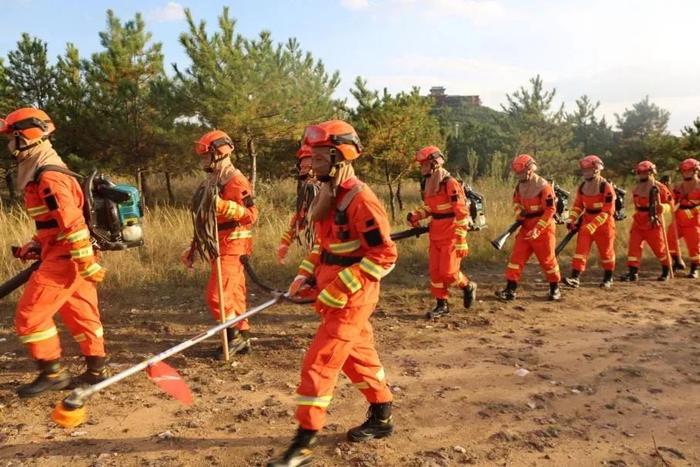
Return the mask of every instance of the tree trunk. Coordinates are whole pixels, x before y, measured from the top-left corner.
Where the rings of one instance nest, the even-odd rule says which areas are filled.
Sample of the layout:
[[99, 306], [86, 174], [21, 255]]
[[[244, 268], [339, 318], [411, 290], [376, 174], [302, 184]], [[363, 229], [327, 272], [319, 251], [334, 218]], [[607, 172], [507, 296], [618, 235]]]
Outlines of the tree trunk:
[[174, 205], [175, 201], [171, 183], [171, 176], [170, 172], [166, 171], [165, 174], [166, 186], [168, 194], [168, 197], [170, 205]]
[[9, 195], [10, 202], [14, 202], [17, 200], [17, 196], [15, 183], [13, 173], [9, 168], [5, 175], [5, 181]]
[[249, 136], [247, 140], [247, 150], [251, 163], [251, 167], [250, 180], [253, 192], [254, 194], [256, 185], [257, 175], [257, 155], [255, 151], [255, 145], [252, 136]]
[[392, 221], [396, 221], [395, 197], [393, 187], [391, 180], [390, 172], [389, 171], [388, 164], [385, 163], [385, 172], [386, 182], [389, 192], [390, 208], [392, 217]]
[[151, 206], [150, 201], [151, 203], [151, 191], [148, 182], [148, 173], [147, 169], [143, 169], [139, 168], [137, 171], [137, 185], [140, 192], [143, 206]]
[[396, 197], [400, 211], [403, 211], [404, 207], [402, 197], [402, 191], [401, 193], [402, 185], [402, 180], [400, 177], [397, 183]]

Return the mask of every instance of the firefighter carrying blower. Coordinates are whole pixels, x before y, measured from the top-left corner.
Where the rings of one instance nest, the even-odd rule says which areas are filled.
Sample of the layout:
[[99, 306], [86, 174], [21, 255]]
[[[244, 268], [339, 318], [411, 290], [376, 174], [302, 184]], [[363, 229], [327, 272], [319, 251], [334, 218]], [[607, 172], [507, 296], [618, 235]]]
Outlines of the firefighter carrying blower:
[[[246, 281], [241, 256], [252, 254], [252, 227], [258, 216], [258, 211], [255, 205], [251, 185], [241, 171], [234, 167], [230, 157], [234, 149], [234, 143], [224, 131], [214, 130], [203, 135], [195, 144], [195, 151], [201, 158], [201, 167], [211, 175], [205, 180], [196, 193], [201, 193], [201, 202], [212, 198], [214, 203], [215, 217], [212, 221], [217, 223], [219, 251], [212, 256], [220, 255], [221, 267], [221, 279], [217, 274], [213, 258], [211, 272], [206, 288], [205, 297], [211, 313], [217, 321], [221, 321], [219, 302], [219, 282], [223, 293], [224, 313], [227, 318], [244, 313], [246, 309]], [[247, 320], [243, 320], [233, 327], [226, 330], [228, 345], [228, 356], [223, 355], [224, 359], [239, 353], [246, 353], [250, 351], [250, 326]], [[191, 269], [198, 249], [194, 239], [192, 243], [182, 254], [181, 260], [186, 267]], [[214, 192], [201, 192], [207, 187], [213, 188]], [[200, 224], [206, 221], [195, 218], [195, 223]], [[206, 226], [195, 225], [195, 231]]]
[[495, 293], [502, 300], [515, 300], [516, 292], [523, 269], [530, 256], [534, 253], [537, 258], [549, 284], [549, 300], [559, 300], [561, 296], [559, 285], [560, 277], [559, 268], [555, 254], [555, 229], [556, 197], [552, 185], [536, 173], [537, 167], [535, 160], [530, 155], [524, 154], [517, 156], [512, 162], [511, 167], [519, 181], [514, 193], [513, 198], [517, 214], [516, 225], [520, 226], [506, 271], [507, 286], [502, 290]]
[[604, 167], [602, 160], [597, 155], [589, 155], [580, 160], [580, 166], [584, 180], [578, 188], [574, 206], [566, 223], [568, 231], [577, 231], [576, 251], [573, 257], [571, 276], [564, 279], [565, 284], [575, 288], [580, 285], [580, 276], [585, 269], [588, 257], [593, 243], [598, 247], [601, 265], [604, 271], [604, 276], [600, 286], [607, 289], [612, 286], [615, 263], [615, 255], [614, 244], [616, 231], [615, 226], [615, 204], [616, 196], [614, 186], [600, 175]]
[[663, 223], [663, 213], [671, 211], [672, 195], [668, 188], [655, 180], [656, 167], [651, 161], [642, 161], [635, 167], [638, 183], [633, 190], [633, 200], [635, 208], [630, 234], [627, 265], [629, 269], [627, 274], [621, 277], [621, 281], [637, 281], [639, 268], [641, 263], [642, 243], [646, 242], [662, 265], [662, 271], [658, 281], [666, 281], [670, 278], [671, 263], [666, 236]]
[[[17, 162], [17, 185], [24, 193], [24, 202], [29, 215], [35, 222], [37, 231], [32, 240], [20, 247], [14, 249], [14, 256], [24, 261], [36, 259], [41, 261], [41, 265], [31, 276], [17, 305], [15, 323], [17, 334], [38, 366], [39, 374], [33, 382], [19, 386], [17, 392], [20, 397], [32, 397], [46, 391], [97, 383], [108, 377], [102, 326], [100, 318], [96, 285], [104, 280], [106, 270], [98, 262], [83, 211], [85, 200], [81, 187], [52, 146], [49, 137], [55, 130], [54, 124], [45, 112], [30, 107], [12, 111], [4, 120], [0, 120], [0, 133], [10, 136], [8, 147]], [[60, 364], [61, 346], [53, 316], [59, 312], [65, 325], [78, 344], [87, 364], [87, 371], [72, 380], [69, 372]]]
[[428, 146], [418, 151], [415, 156], [415, 161], [419, 163], [422, 177], [421, 184], [424, 206], [408, 214], [407, 221], [412, 227], [418, 227], [421, 220], [430, 217], [429, 232], [430, 247], [429, 252], [429, 268], [432, 294], [436, 299], [436, 306], [426, 314], [426, 318], [436, 318], [449, 313], [448, 300], [449, 295], [448, 288], [454, 287], [462, 290], [464, 308], [470, 308], [475, 301], [477, 285], [460, 271], [461, 260], [468, 255], [467, 232], [469, 228], [470, 217], [469, 202], [466, 198], [462, 184], [444, 169], [445, 158], [438, 147]]
[[700, 162], [692, 157], [681, 162], [679, 169], [683, 180], [676, 185], [673, 190], [674, 201], [677, 208], [672, 223], [669, 227], [667, 236], [670, 246], [670, 252], [672, 256], [675, 270], [683, 269], [682, 265], [680, 245], [680, 238], [684, 239], [687, 247], [690, 261], [690, 270], [687, 277], [694, 279], [698, 278], [700, 267]]
[[352, 163], [363, 150], [354, 128], [346, 122], [335, 120], [308, 127], [304, 141], [311, 147], [313, 170], [321, 183], [320, 191], [311, 209], [311, 218], [315, 225], [317, 243], [308, 258], [301, 263], [297, 276], [289, 287], [289, 295], [294, 296], [299, 288], [314, 278], [320, 291], [314, 307], [321, 317], [321, 323], [304, 359], [298, 393], [296, 418], [300, 426], [291, 444], [281, 457], [269, 462], [269, 466], [298, 466], [310, 462], [317, 432], [325, 426], [326, 414], [339, 373], [343, 372], [362, 393], [370, 405], [366, 422], [347, 433], [349, 441], [361, 441], [389, 436], [394, 431], [391, 413], [392, 395], [388, 387], [384, 370], [374, 346], [373, 331], [369, 319], [378, 301], [381, 279], [391, 271], [397, 258], [396, 246], [390, 238], [390, 226], [384, 208], [370, 188], [355, 176]]

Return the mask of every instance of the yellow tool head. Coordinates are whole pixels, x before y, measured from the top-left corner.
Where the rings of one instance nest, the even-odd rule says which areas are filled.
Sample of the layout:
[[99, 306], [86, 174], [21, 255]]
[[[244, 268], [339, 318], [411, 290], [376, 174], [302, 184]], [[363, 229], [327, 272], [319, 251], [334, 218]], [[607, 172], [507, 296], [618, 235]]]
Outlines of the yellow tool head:
[[72, 428], [78, 426], [84, 422], [86, 418], [86, 412], [85, 407], [75, 408], [77, 409], [71, 409], [65, 406], [62, 401], [57, 403], [51, 414], [52, 421], [65, 428]]

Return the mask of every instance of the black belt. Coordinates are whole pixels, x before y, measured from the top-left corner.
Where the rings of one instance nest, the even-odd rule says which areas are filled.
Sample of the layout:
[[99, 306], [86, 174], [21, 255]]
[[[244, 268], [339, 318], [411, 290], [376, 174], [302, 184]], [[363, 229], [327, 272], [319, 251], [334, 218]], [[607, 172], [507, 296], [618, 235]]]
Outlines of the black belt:
[[431, 213], [432, 218], [435, 219], [441, 219], [454, 218], [455, 216], [456, 215], [452, 212], [448, 212], [450, 213]]
[[602, 212], [602, 209], [586, 209], [586, 213], [589, 214], [597, 214]]
[[218, 230], [221, 231], [235, 228], [241, 225], [238, 221], [228, 221], [230, 222], [226, 222], [217, 224]]
[[529, 213], [524, 214], [524, 217], [528, 219], [540, 217], [545, 213], [543, 211], [539, 211], [541, 212]]
[[36, 229], [39, 230], [45, 229], [58, 228], [59, 226], [57, 220], [53, 219], [49, 219], [51, 220], [43, 221], [35, 221]]
[[362, 260], [362, 257], [350, 256], [342, 256], [331, 253], [324, 250], [321, 254], [321, 261], [323, 264], [348, 267], [358, 263]]
[[649, 212], [650, 210], [650, 208], [648, 207], [636, 207], [636, 210], [640, 212]]

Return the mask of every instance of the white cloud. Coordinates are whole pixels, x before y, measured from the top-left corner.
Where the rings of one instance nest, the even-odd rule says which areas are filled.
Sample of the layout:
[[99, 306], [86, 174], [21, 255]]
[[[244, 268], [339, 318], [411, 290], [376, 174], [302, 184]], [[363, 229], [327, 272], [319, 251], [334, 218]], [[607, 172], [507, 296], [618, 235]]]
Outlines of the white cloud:
[[369, 4], [368, 0], [341, 0], [340, 2], [342, 7], [354, 11], [365, 10], [369, 8]]
[[174, 22], [183, 20], [185, 17], [184, 7], [180, 4], [176, 2], [169, 2], [164, 6], [160, 7], [150, 11], [148, 15], [149, 19], [156, 22]]

